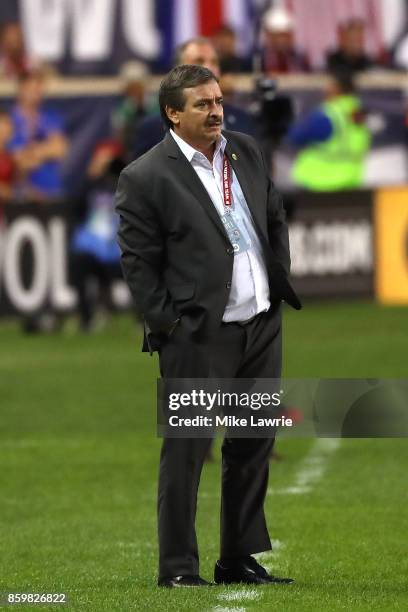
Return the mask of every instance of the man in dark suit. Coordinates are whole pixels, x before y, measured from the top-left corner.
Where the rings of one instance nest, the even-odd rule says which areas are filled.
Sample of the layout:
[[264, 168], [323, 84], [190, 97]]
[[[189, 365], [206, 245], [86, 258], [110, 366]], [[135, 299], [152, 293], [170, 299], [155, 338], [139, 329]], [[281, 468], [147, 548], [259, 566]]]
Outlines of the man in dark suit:
[[[297, 309], [301, 305], [287, 278], [290, 263], [288, 237], [281, 197], [273, 188], [259, 148], [251, 137], [221, 129], [223, 119], [222, 96], [217, 77], [205, 67], [184, 64], [173, 69], [161, 83], [159, 99], [162, 116], [169, 129], [163, 141], [122, 171], [117, 190], [117, 209], [120, 216], [119, 236], [123, 270], [138, 309], [145, 321], [145, 350], [158, 350], [162, 378], [279, 378], [281, 370], [281, 301], [285, 300]], [[221, 556], [215, 567], [215, 582], [260, 584], [293, 581], [268, 575], [251, 555], [271, 548], [263, 509], [268, 477], [268, 462], [274, 439], [225, 438], [222, 448]], [[209, 439], [163, 439], [160, 463], [158, 509], [159, 550], [159, 585], [172, 587], [209, 585], [200, 576], [195, 524], [198, 483]], [[225, 225], [226, 215], [233, 225]]]

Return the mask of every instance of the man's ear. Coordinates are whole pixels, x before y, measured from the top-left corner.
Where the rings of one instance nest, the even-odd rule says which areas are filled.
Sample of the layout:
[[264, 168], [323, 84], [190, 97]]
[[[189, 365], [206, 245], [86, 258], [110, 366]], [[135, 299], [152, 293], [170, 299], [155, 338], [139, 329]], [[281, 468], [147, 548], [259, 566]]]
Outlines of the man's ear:
[[179, 111], [175, 109], [168, 106], [166, 106], [165, 109], [167, 116], [172, 123], [173, 125], [178, 126], [180, 122]]

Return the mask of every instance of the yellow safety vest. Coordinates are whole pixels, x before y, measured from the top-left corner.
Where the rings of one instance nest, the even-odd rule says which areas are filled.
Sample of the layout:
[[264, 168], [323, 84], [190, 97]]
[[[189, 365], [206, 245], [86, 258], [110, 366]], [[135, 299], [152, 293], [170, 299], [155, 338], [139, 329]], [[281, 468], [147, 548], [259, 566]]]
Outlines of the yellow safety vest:
[[364, 169], [364, 159], [370, 145], [370, 134], [365, 124], [356, 122], [353, 115], [361, 109], [361, 102], [355, 95], [342, 95], [323, 104], [322, 110], [329, 118], [332, 124], [333, 130], [331, 137], [326, 141], [308, 146], [299, 152], [292, 169], [292, 175], [296, 184], [312, 191], [329, 191], [358, 188], [362, 184]]

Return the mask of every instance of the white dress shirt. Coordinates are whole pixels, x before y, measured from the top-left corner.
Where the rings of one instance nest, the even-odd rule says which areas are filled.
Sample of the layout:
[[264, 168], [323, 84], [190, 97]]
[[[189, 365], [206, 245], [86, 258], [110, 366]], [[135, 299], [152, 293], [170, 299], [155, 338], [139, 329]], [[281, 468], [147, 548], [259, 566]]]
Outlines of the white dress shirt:
[[[249, 209], [235, 173], [231, 167], [231, 175], [232, 205], [239, 214], [245, 227], [249, 240], [250, 248], [234, 255], [233, 271], [229, 297], [223, 317], [223, 322], [239, 322], [248, 320], [257, 314], [268, 310], [270, 306], [268, 277], [260, 243]], [[223, 183], [223, 158], [227, 141], [222, 134], [216, 145], [212, 164], [205, 155], [195, 149], [181, 138], [173, 130], [169, 130], [172, 136], [202, 182], [220, 216], [225, 214]]]

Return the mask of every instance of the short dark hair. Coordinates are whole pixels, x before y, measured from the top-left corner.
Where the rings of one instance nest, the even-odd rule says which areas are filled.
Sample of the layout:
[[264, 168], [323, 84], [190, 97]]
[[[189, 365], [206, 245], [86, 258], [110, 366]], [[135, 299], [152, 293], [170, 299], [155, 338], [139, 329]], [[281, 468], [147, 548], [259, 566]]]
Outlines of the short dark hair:
[[173, 124], [168, 117], [166, 111], [166, 106], [182, 111], [185, 105], [184, 89], [191, 88], [213, 81], [219, 82], [218, 78], [208, 69], [202, 66], [194, 65], [181, 65], [174, 68], [167, 74], [160, 84], [159, 95], [159, 102], [161, 117], [167, 128], [171, 128]]

